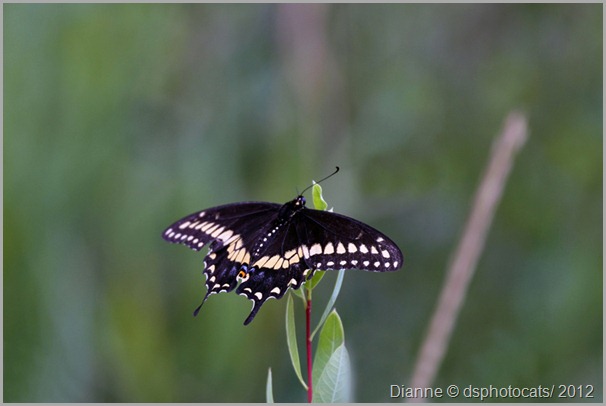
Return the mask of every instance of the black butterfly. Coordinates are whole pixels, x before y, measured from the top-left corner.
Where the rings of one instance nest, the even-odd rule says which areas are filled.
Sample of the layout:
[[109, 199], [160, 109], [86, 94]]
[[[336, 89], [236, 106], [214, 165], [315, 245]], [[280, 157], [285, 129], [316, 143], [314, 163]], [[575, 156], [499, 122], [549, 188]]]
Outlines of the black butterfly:
[[385, 235], [371, 227], [354, 219], [335, 213], [305, 208], [305, 198], [301, 195], [283, 205], [264, 202], [243, 202], [214, 207], [185, 217], [164, 230], [163, 238], [170, 242], [183, 244], [198, 252], [204, 245], [211, 244], [204, 260], [207, 292], [201, 304], [194, 312], [195, 316], [209, 295], [233, 290], [253, 301], [253, 308], [244, 325], [251, 322], [264, 302], [270, 298], [280, 299], [289, 288], [297, 289], [318, 270], [359, 269], [377, 272], [394, 271], [402, 266], [403, 256], [396, 244]]

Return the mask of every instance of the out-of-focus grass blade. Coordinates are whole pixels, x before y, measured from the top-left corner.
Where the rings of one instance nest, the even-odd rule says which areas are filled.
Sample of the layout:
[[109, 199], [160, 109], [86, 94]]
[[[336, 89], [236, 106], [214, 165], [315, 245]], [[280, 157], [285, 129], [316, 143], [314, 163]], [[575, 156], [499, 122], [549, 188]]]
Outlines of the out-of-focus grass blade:
[[269, 368], [268, 373], [266, 388], [266, 402], [269, 403], [274, 403], [273, 392], [273, 388], [272, 377], [271, 368]]

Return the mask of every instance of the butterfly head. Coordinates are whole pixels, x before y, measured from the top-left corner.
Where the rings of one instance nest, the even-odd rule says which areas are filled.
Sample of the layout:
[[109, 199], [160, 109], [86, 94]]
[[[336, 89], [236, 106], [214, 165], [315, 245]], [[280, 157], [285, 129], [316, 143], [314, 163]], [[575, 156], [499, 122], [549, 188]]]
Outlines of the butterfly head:
[[292, 217], [297, 213], [305, 208], [306, 200], [302, 195], [298, 195], [295, 199], [284, 204], [281, 208], [278, 217], [286, 221]]
[[295, 208], [301, 208], [305, 207], [306, 203], [306, 200], [304, 196], [302, 195], [300, 195], [293, 201]]

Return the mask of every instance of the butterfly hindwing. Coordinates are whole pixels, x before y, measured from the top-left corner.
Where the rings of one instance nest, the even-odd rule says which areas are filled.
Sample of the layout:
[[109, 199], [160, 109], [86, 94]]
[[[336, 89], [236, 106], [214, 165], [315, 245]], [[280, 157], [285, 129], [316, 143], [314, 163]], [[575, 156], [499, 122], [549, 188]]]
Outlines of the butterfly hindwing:
[[244, 324], [248, 324], [254, 317], [264, 302], [271, 298], [279, 299], [286, 293], [289, 288], [297, 289], [301, 286], [309, 272], [305, 260], [293, 222], [283, 216], [279, 216], [260, 233], [258, 242], [253, 246], [252, 255], [254, 259], [246, 270], [247, 277], [237, 289], [237, 293], [245, 296], [253, 302], [253, 309]]

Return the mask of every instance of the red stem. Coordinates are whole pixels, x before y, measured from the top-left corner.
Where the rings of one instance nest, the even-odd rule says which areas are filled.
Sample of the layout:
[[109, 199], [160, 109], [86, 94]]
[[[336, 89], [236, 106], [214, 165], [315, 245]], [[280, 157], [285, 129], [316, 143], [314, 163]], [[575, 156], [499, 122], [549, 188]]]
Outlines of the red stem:
[[306, 350], [307, 356], [308, 388], [307, 395], [308, 399], [308, 403], [312, 403], [313, 396], [312, 377], [312, 350], [311, 327], [311, 295], [308, 295], [308, 298], [306, 308]]

